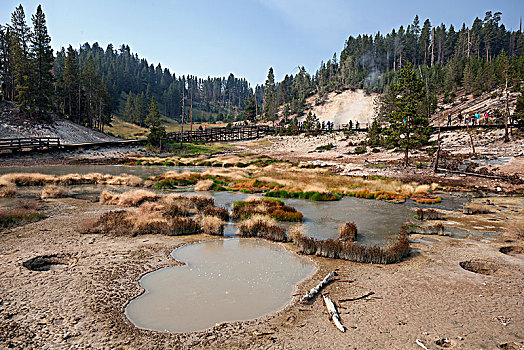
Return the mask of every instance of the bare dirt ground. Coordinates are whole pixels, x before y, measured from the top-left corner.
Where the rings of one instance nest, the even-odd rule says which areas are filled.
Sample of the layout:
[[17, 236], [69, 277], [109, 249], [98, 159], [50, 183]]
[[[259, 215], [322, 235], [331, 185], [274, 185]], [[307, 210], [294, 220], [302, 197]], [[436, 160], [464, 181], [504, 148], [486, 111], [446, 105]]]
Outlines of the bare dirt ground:
[[[295, 299], [284, 310], [256, 320], [221, 324], [202, 332], [174, 334], [138, 329], [129, 322], [123, 312], [128, 301], [143, 292], [137, 282], [141, 275], [159, 268], [178, 264], [169, 255], [170, 251], [181, 244], [215, 238], [203, 235], [182, 237], [150, 235], [131, 238], [79, 234], [76, 229], [82, 221], [114, 208], [76, 199], [47, 200], [48, 209], [53, 215], [47, 219], [0, 233], [0, 348], [127, 348], [131, 349], [176, 348], [262, 348], [321, 349], [328, 348], [377, 349], [421, 349], [416, 343], [417, 339], [430, 349], [448, 348], [461, 349], [492, 349], [504, 345], [515, 349], [524, 347], [524, 316], [523, 309], [524, 255], [500, 253], [498, 248], [510, 246], [523, 248], [524, 244], [504, 237], [487, 239], [475, 236], [464, 239], [436, 236], [430, 238], [412, 234], [411, 257], [396, 265], [371, 265], [313, 257], [319, 269], [315, 275], [298, 286], [297, 295], [302, 295], [332, 270], [338, 269], [338, 280], [328, 285], [324, 290], [338, 305], [346, 332], [342, 334], [331, 324], [321, 298], [304, 305]], [[61, 264], [48, 271], [31, 271], [22, 264], [35, 256], [56, 254]], [[464, 266], [482, 273], [471, 272], [460, 266]], [[285, 244], [287, 248], [294, 250], [293, 245]]]

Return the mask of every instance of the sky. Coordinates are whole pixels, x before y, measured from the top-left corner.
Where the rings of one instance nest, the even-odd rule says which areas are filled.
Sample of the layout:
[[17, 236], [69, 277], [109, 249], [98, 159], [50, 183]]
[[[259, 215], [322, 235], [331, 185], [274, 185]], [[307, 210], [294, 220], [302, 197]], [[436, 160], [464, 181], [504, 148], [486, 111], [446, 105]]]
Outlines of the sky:
[[273, 67], [278, 81], [286, 74], [294, 74], [298, 71], [297, 66], [305, 66], [308, 72], [314, 73], [322, 60], [326, 61], [342, 50], [345, 41], [350, 35], [382, 33], [387, 33], [394, 28], [411, 23], [418, 13], [421, 25], [427, 17], [436, 25], [443, 23], [461, 27], [464, 22], [469, 26], [476, 17], [483, 18], [486, 11], [502, 11], [502, 21], [508, 29], [518, 30], [520, 17], [524, 15], [524, 1], [520, 0], [460, 0], [418, 1], [338, 0], [89, 0], [16, 0], [0, 0], [0, 24], [9, 23], [12, 11], [21, 3], [25, 10], [28, 23], [38, 4], [42, 4], [52, 41], [52, 46], [56, 50], [71, 44], [76, 48], [86, 42], [98, 42], [104, 49], [110, 42], [117, 48], [124, 43], [130, 46], [131, 50], [155, 65], [160, 64], [177, 75], [218, 76], [227, 76], [231, 73], [238, 77], [244, 77], [253, 85], [265, 82], [269, 67]]

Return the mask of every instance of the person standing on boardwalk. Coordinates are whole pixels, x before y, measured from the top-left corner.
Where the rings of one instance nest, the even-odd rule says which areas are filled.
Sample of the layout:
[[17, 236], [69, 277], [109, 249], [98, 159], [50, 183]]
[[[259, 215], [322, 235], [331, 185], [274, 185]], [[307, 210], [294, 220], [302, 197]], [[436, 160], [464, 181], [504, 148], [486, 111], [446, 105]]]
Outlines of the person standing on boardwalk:
[[447, 126], [451, 126], [452, 124], [452, 119], [451, 114], [448, 114], [448, 117]]

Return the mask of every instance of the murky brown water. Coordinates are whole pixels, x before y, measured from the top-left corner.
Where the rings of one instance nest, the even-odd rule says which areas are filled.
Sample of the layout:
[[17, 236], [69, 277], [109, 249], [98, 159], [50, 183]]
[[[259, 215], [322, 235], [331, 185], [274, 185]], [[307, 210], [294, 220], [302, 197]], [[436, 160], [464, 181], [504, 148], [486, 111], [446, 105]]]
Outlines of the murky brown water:
[[409, 219], [413, 215], [413, 211], [405, 205], [399, 205], [381, 201], [361, 199], [350, 197], [339, 201], [329, 202], [319, 202], [296, 199], [289, 199], [285, 200], [286, 204], [294, 207], [304, 214], [304, 227], [306, 235], [319, 239], [338, 238], [338, 228], [347, 222], [353, 222], [357, 225], [358, 233], [357, 239], [359, 243], [367, 245], [385, 245], [389, 239], [397, 234], [401, 225]]
[[311, 261], [290, 252], [280, 245], [262, 240], [233, 238], [224, 240], [206, 241], [177, 248], [172, 254], [175, 259], [186, 263], [186, 266], [164, 268], [143, 276], [140, 281], [146, 292], [130, 302], [125, 311], [129, 320], [138, 327], [162, 331], [179, 332], [203, 330], [221, 322], [253, 319], [280, 309], [291, 300], [296, 284], [314, 273], [315, 268]]

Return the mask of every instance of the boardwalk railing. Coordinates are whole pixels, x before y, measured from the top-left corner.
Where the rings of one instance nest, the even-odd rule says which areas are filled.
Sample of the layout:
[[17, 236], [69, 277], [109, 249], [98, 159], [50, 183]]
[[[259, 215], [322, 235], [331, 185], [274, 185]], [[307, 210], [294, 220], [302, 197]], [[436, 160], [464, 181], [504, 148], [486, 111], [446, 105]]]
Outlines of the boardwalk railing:
[[205, 130], [181, 131], [167, 133], [166, 139], [177, 142], [181, 142], [181, 137], [183, 142], [207, 142], [230, 141], [234, 141], [249, 140], [259, 138], [275, 132], [275, 128], [268, 126], [261, 125], [259, 126], [221, 127], [213, 128], [209, 128]]
[[4, 139], [0, 139], [0, 151], [7, 150], [12, 151], [21, 151], [27, 149], [33, 150], [42, 149], [60, 148], [61, 144], [59, 138], [51, 137], [38, 137], [36, 138], [20, 138]]

